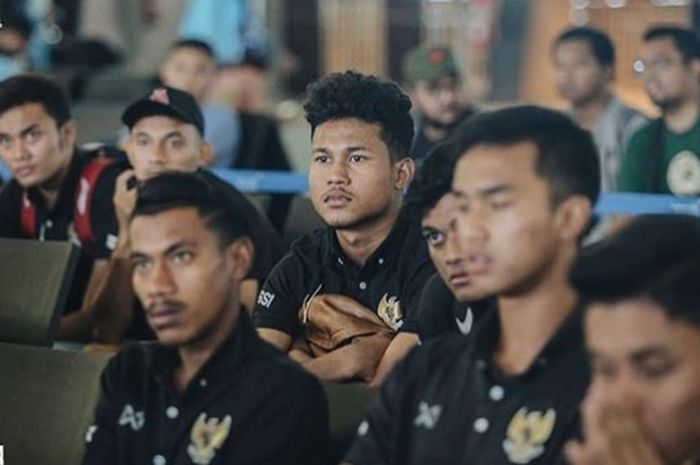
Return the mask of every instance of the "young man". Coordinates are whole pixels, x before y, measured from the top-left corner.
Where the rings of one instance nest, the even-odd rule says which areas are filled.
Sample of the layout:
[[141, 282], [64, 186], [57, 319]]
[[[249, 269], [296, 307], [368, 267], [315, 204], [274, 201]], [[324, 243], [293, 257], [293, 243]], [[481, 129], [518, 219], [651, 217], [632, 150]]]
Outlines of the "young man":
[[461, 87], [460, 73], [453, 56], [452, 50], [448, 46], [423, 44], [405, 55], [402, 63], [403, 79], [409, 90], [412, 102], [417, 112], [418, 123], [411, 153], [415, 160], [422, 160], [434, 145], [448, 137], [458, 124], [476, 111], [468, 102]]
[[[190, 94], [167, 87], [157, 87], [148, 95], [132, 103], [121, 116], [129, 131], [129, 138], [124, 145], [132, 168], [124, 172], [118, 179], [114, 201], [119, 225], [118, 244], [111, 263], [110, 285], [106, 287], [98, 303], [114, 309], [100, 313], [115, 317], [110, 321], [102, 321], [99, 325], [98, 339], [110, 342], [120, 341], [126, 331], [143, 335], [140, 312], [132, 312], [133, 293], [130, 287], [130, 267], [127, 260], [129, 249], [128, 221], [136, 199], [135, 185], [165, 172], [172, 171], [192, 173], [207, 165], [212, 155], [211, 146], [203, 140], [204, 121], [198, 104]], [[282, 258], [286, 247], [270, 223], [244, 195], [206, 171], [202, 174], [223, 185], [223, 191], [244, 205], [254, 233], [252, 237], [255, 247], [255, 255], [249, 279], [244, 280], [242, 300], [248, 310], [252, 310], [259, 287], [275, 264]], [[132, 320], [136, 326], [126, 330]]]
[[602, 31], [587, 27], [577, 27], [565, 31], [556, 38], [552, 51], [555, 73], [555, 82], [560, 95], [570, 103], [572, 116], [581, 126], [592, 132], [601, 161], [601, 174], [602, 188], [604, 192], [615, 190], [621, 158], [632, 134], [647, 122], [644, 116], [637, 111], [622, 104], [612, 91], [612, 85], [615, 73], [615, 49], [608, 36]]
[[686, 216], [651, 215], [636, 218], [617, 235], [592, 247], [580, 256], [572, 269], [571, 280], [587, 307], [585, 319], [586, 341], [591, 359], [593, 377], [583, 409], [584, 439], [566, 447], [571, 465], [692, 465], [700, 462], [700, 316], [700, 219]]
[[[174, 44], [168, 56], [160, 68], [159, 77], [162, 84], [192, 94], [200, 104], [205, 123], [204, 139], [212, 145], [215, 154], [210, 165], [227, 168], [288, 171], [292, 169], [280, 138], [276, 122], [265, 115], [234, 111], [230, 106], [204, 102], [206, 91], [216, 70], [216, 63], [211, 47], [204, 42], [197, 40], [180, 40]], [[292, 196], [284, 194], [276, 194], [271, 196], [267, 211], [268, 216], [279, 232], [283, 231]]]
[[357, 379], [371, 382], [401, 356], [402, 339], [412, 339], [414, 335], [396, 334], [411, 317], [424, 283], [433, 271], [418, 225], [400, 214], [402, 191], [413, 178], [414, 162], [408, 155], [413, 134], [413, 124], [409, 115], [410, 101], [395, 84], [353, 72], [328, 75], [310, 87], [305, 107], [312, 132], [312, 153], [309, 174], [310, 195], [314, 208], [328, 226], [303, 237], [294, 244], [291, 251], [272, 272], [260, 293], [254, 319], [261, 337], [301, 362], [305, 368], [325, 380], [344, 381]]
[[79, 152], [75, 147], [76, 127], [71, 117], [68, 99], [63, 90], [51, 81], [38, 76], [22, 75], [0, 82], [0, 155], [14, 177], [0, 193], [0, 237], [29, 238], [43, 240], [74, 240], [81, 245], [82, 253], [65, 313], [61, 320], [58, 337], [63, 340], [87, 340], [91, 337], [92, 320], [95, 316], [92, 302], [108, 269], [108, 260], [117, 240], [117, 226], [112, 202], [115, 180], [124, 166], [113, 158]]
[[129, 224], [134, 289], [147, 314], [148, 323], [156, 334], [159, 342], [131, 345], [112, 359], [102, 375], [102, 390], [93, 425], [88, 432], [84, 465], [152, 463], [156, 465], [228, 463], [247, 464], [272, 463], [299, 464], [324, 464], [328, 429], [325, 396], [319, 383], [283, 355], [258, 339], [239, 300], [240, 286], [252, 263], [253, 249], [246, 205], [237, 201], [202, 174], [170, 173], [150, 179], [139, 188], [139, 196]]
[[358, 431], [358, 439], [345, 460], [353, 465], [374, 464], [463, 463], [478, 464], [553, 464], [566, 440], [576, 431], [578, 406], [589, 383], [576, 295], [567, 280], [567, 272], [589, 221], [600, 187], [598, 157], [591, 136], [564, 114], [536, 107], [517, 107], [478, 115], [469, 120], [447, 144], [445, 150], [458, 160], [452, 184], [457, 199], [456, 229], [466, 261], [469, 292], [474, 296], [495, 296], [497, 310], [484, 319], [474, 337], [441, 337], [424, 345], [409, 355], [384, 382], [380, 395]]
[[618, 182], [618, 189], [622, 191], [660, 193], [689, 196], [697, 196], [700, 192], [700, 90], [698, 83], [700, 76], [700, 41], [694, 31], [675, 27], [656, 27], [646, 32], [642, 49], [642, 57], [638, 64], [645, 88], [650, 98], [661, 109], [661, 118], [653, 121], [634, 134], [623, 159]]
[[444, 145], [438, 145], [423, 162], [409, 188], [404, 201], [404, 207], [408, 213], [420, 218], [423, 236], [427, 244], [432, 261], [438, 271], [426, 283], [417, 310], [415, 319], [418, 338], [422, 341], [426, 341], [434, 337], [453, 332], [469, 335], [475, 329], [475, 325], [487, 311], [490, 305], [488, 300], [473, 301], [474, 297], [470, 292], [469, 275], [466, 271], [467, 259], [460, 247], [456, 232], [453, 211], [458, 199], [450, 192], [454, 167], [456, 160], [444, 151]]

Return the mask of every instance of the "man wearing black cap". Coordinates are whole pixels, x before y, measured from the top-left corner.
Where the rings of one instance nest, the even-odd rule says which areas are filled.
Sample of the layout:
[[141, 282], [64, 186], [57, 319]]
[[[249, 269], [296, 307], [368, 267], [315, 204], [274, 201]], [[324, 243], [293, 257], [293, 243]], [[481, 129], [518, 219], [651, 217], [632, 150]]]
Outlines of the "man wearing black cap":
[[169, 173], [149, 179], [139, 187], [138, 199], [128, 222], [134, 290], [146, 311], [148, 322], [159, 342], [130, 345], [112, 359], [102, 375], [100, 399], [96, 409], [94, 424], [87, 431], [84, 465], [254, 464], [319, 465], [325, 464], [328, 427], [326, 400], [320, 384], [283, 354], [259, 340], [240, 302], [240, 285], [252, 263], [253, 250], [251, 237], [255, 234], [247, 222], [247, 205], [242, 198], [235, 199], [204, 174]]
[[408, 88], [413, 105], [417, 112], [418, 123], [411, 155], [417, 160], [423, 159], [434, 145], [448, 137], [459, 123], [474, 113], [475, 109], [467, 102], [461, 86], [460, 72], [454, 58], [451, 48], [447, 46], [422, 44], [405, 56], [402, 63], [403, 77], [405, 84]]
[[[155, 88], [146, 96], [131, 104], [122, 115], [122, 119], [129, 129], [129, 138], [124, 145], [132, 169], [125, 171], [117, 181], [114, 203], [119, 226], [119, 244], [113, 255], [110, 286], [104, 290], [100, 303], [109, 306], [117, 305], [122, 311], [102, 312], [116, 319], [100, 324], [100, 339], [110, 341], [119, 340], [131, 318], [131, 313], [133, 295], [128, 278], [129, 268], [126, 258], [128, 251], [128, 219], [132, 211], [136, 197], [135, 185], [167, 171], [192, 172], [200, 170], [208, 164], [212, 156], [211, 146], [203, 140], [204, 122], [200, 108], [195, 99], [188, 93], [164, 86]], [[202, 171], [203, 175], [224, 186], [223, 190], [246, 206], [247, 217], [255, 233], [252, 237], [255, 248], [255, 259], [248, 279], [243, 282], [242, 301], [249, 311], [253, 308], [259, 284], [284, 253], [285, 247], [281, 239], [267, 219], [243, 194], [206, 171]]]
[[58, 337], [63, 340], [90, 340], [94, 314], [93, 299], [108, 269], [108, 259], [117, 242], [117, 228], [112, 201], [115, 179], [123, 168], [118, 159], [98, 153], [85, 153], [75, 148], [76, 126], [71, 116], [68, 99], [63, 90], [50, 80], [38, 76], [22, 75], [0, 82], [0, 156], [10, 169], [14, 177], [0, 193], [0, 237], [29, 238], [43, 240], [73, 240], [81, 244], [81, 255], [64, 315], [61, 319]]

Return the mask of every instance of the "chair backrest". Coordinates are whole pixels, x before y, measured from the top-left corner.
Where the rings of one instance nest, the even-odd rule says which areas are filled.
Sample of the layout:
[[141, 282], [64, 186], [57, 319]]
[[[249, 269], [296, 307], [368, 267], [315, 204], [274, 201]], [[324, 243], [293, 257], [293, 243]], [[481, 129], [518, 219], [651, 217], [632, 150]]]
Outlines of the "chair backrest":
[[77, 263], [79, 251], [77, 246], [69, 242], [61, 242], [12, 239], [0, 239], [0, 342], [7, 342], [49, 346], [53, 343], [58, 327], [59, 320], [64, 308]]
[[0, 343], [0, 444], [4, 445], [5, 463], [11, 464], [78, 465], [84, 453], [84, 440], [87, 429], [92, 420], [99, 393], [99, 377], [108, 359], [109, 355], [58, 350], [42, 347]]
[[323, 383], [329, 407], [329, 417], [331, 441], [331, 448], [330, 452], [333, 463], [339, 463], [342, 459], [353, 440], [358, 427], [364, 418], [370, 402], [377, 392], [362, 385]]

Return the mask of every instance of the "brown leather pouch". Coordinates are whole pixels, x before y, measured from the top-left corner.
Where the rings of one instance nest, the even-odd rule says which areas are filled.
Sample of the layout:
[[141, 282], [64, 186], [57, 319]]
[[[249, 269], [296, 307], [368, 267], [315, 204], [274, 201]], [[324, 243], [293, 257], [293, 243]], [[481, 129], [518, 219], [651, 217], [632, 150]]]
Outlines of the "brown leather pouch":
[[303, 331], [293, 345], [293, 350], [301, 351], [314, 358], [338, 351], [337, 356], [339, 366], [326, 376], [321, 373], [317, 373], [321, 378], [331, 381], [371, 381], [380, 360], [394, 335], [394, 331], [390, 328], [372, 311], [351, 298], [337, 294], [321, 294], [313, 297], [300, 308], [298, 315]]

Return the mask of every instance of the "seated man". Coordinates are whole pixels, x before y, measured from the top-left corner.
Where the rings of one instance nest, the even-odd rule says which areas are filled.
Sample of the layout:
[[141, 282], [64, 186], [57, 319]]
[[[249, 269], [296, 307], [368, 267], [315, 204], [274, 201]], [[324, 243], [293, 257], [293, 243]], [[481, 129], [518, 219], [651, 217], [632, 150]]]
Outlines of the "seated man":
[[[207, 165], [212, 153], [211, 146], [202, 139], [204, 125], [201, 111], [193, 97], [187, 93], [166, 87], [160, 87], [130, 105], [121, 117], [129, 129], [129, 138], [124, 145], [132, 168], [126, 171], [118, 178], [114, 202], [119, 226], [118, 245], [113, 255], [109, 280], [110, 285], [106, 286], [98, 302], [106, 307], [119, 307], [100, 314], [112, 316], [98, 325], [98, 339], [110, 342], [119, 341], [130, 323], [130, 333], [143, 334], [139, 324], [140, 312], [135, 313], [136, 323], [132, 322], [132, 308], [133, 292], [130, 287], [130, 268], [126, 259], [128, 255], [128, 219], [131, 214], [136, 197], [135, 184], [167, 171], [194, 172]], [[242, 302], [249, 311], [253, 308], [259, 285], [283, 255], [286, 247], [268, 220], [243, 194], [206, 171], [201, 174], [222, 185], [222, 190], [244, 205], [253, 233], [251, 237], [257, 251], [250, 274], [242, 285]]]
[[358, 433], [357, 439], [345, 460], [353, 465], [388, 464], [443, 464], [464, 463], [472, 465], [520, 464], [540, 465], [557, 463], [563, 444], [577, 432], [578, 410], [589, 380], [576, 294], [566, 278], [600, 190], [599, 161], [591, 135], [562, 113], [526, 105], [478, 114], [465, 123], [442, 149], [457, 161], [451, 186], [458, 202], [453, 212], [457, 237], [466, 263], [470, 296], [494, 296], [496, 311], [484, 316], [474, 336], [439, 337], [418, 347], [389, 375]]
[[312, 153], [309, 174], [310, 195], [314, 208], [329, 227], [304, 236], [294, 244], [291, 251], [272, 272], [259, 295], [254, 321], [262, 338], [299, 360], [305, 368], [323, 379], [336, 381], [361, 380], [369, 382], [397, 357], [389, 343], [400, 345], [404, 335], [395, 336], [411, 317], [425, 281], [434, 271], [417, 223], [401, 215], [401, 194], [413, 177], [414, 161], [408, 156], [414, 127], [409, 114], [410, 101], [395, 84], [353, 72], [326, 76], [310, 87], [309, 100], [305, 107], [312, 132]]
[[586, 342], [591, 358], [592, 380], [583, 409], [584, 441], [571, 443], [566, 450], [571, 465], [649, 465], [700, 464], [700, 286], [700, 219], [686, 216], [650, 215], [636, 218], [616, 235], [591, 247], [582, 254], [572, 268], [571, 280], [587, 306], [585, 317]]
[[442, 145], [438, 145], [424, 160], [409, 188], [404, 201], [405, 209], [421, 220], [422, 232], [432, 260], [438, 272], [431, 277], [425, 285], [415, 317], [417, 334], [416, 340], [426, 341], [434, 337], [453, 332], [470, 335], [491, 306], [490, 300], [472, 296], [470, 292], [470, 277], [467, 271], [467, 258], [463, 252], [455, 231], [455, 220], [452, 214], [457, 201], [456, 197], [450, 192], [455, 159], [448, 156]]
[[239, 301], [240, 283], [248, 273], [254, 253], [246, 206], [199, 174], [170, 173], [153, 178], [140, 187], [137, 202], [129, 222], [134, 290], [146, 310], [149, 325], [157, 335], [158, 343], [139, 343], [126, 348], [110, 361], [102, 376], [102, 387], [93, 425], [86, 436], [87, 446], [84, 465], [225, 463], [248, 464], [324, 464], [328, 434], [327, 411], [324, 393], [319, 383], [282, 354], [260, 341]]
[[0, 237], [27, 238], [43, 240], [74, 240], [81, 245], [82, 252], [68, 301], [65, 315], [61, 318], [58, 337], [64, 340], [89, 340], [92, 333], [92, 321], [95, 316], [93, 301], [108, 270], [109, 257], [117, 241], [117, 226], [112, 202], [115, 180], [124, 167], [116, 158], [103, 156], [99, 153], [84, 153], [75, 149], [76, 127], [71, 115], [67, 96], [59, 86], [47, 79], [38, 76], [20, 75], [0, 82], [0, 156], [15, 177], [0, 192]]

